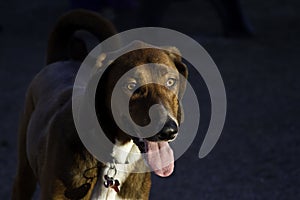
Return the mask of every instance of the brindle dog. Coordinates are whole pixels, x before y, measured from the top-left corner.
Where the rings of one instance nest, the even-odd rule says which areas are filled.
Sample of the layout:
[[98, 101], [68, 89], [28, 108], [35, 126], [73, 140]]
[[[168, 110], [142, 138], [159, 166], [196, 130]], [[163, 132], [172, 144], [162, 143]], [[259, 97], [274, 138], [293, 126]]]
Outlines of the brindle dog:
[[[26, 96], [24, 111], [21, 118], [18, 140], [18, 167], [13, 189], [12, 199], [31, 199], [36, 187], [37, 181], [40, 186], [40, 199], [148, 199], [151, 183], [150, 172], [141, 173], [117, 172], [117, 177], [120, 184], [117, 188], [103, 186], [106, 164], [99, 162], [85, 147], [78, 136], [74, 123], [72, 113], [72, 89], [77, 72], [83, 59], [87, 55], [87, 51], [81, 41], [72, 40], [71, 45], [69, 41], [75, 31], [82, 29], [89, 31], [97, 37], [100, 41], [116, 33], [112, 25], [101, 17], [94, 13], [79, 10], [68, 13], [59, 20], [50, 37], [49, 42], [47, 60], [47, 66], [38, 73], [29, 86]], [[174, 165], [173, 153], [168, 143], [176, 138], [178, 127], [182, 119], [182, 110], [179, 102], [185, 90], [185, 81], [182, 77], [187, 77], [187, 67], [182, 63], [179, 52], [174, 53], [174, 48], [170, 51], [157, 48], [142, 48], [122, 55], [110, 64], [100, 80], [96, 91], [95, 106], [99, 122], [110, 141], [119, 147], [133, 152], [148, 153], [146, 161], [156, 174], [163, 177], [168, 176], [172, 173]], [[110, 101], [113, 88], [120, 77], [130, 69], [134, 69], [130, 77], [125, 78], [124, 87], [120, 88], [118, 93], [125, 96], [134, 90], [133, 94], [130, 98], [129, 110], [133, 121], [141, 126], [146, 126], [149, 122], [148, 110], [154, 104], [161, 104], [167, 117], [162, 129], [158, 133], [151, 137], [141, 139], [124, 133], [116, 124], [112, 115]], [[128, 156], [121, 155], [112, 148], [112, 156], [117, 164], [129, 163]], [[140, 64], [154, 63], [161, 66], [159, 71], [149, 68], [137, 68]], [[145, 165], [141, 158], [132, 163], [133, 168], [139, 165]], [[155, 81], [161, 84], [142, 84], [148, 81]], [[160, 165], [166, 160], [172, 161], [166, 166]], [[140, 41], [134, 44], [144, 46]], [[106, 61], [101, 58], [98, 64]], [[155, 153], [159, 150], [163, 150], [159, 153]]]

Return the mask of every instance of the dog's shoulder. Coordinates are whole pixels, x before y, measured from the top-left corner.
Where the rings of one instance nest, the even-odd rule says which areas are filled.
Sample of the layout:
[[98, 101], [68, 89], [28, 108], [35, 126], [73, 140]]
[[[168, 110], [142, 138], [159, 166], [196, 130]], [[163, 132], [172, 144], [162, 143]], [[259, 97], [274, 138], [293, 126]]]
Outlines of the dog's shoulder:
[[80, 66], [80, 63], [72, 61], [67, 61], [63, 62], [59, 62], [51, 64], [43, 68], [34, 78], [31, 82], [28, 89], [33, 98], [34, 104], [36, 104], [41, 101], [49, 103], [48, 100], [54, 100], [60, 96], [60, 94], [68, 90], [72, 89], [76, 74]]

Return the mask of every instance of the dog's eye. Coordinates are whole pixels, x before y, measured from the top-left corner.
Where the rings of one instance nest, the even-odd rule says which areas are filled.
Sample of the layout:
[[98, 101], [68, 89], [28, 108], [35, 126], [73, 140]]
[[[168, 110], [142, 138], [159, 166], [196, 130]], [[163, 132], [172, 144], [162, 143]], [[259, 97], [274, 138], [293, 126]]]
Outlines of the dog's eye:
[[132, 90], [136, 88], [137, 84], [134, 82], [129, 83], [127, 85], [127, 89]]
[[171, 87], [175, 85], [176, 83], [176, 79], [172, 78], [169, 78], [166, 83], [167, 88], [168, 87]]

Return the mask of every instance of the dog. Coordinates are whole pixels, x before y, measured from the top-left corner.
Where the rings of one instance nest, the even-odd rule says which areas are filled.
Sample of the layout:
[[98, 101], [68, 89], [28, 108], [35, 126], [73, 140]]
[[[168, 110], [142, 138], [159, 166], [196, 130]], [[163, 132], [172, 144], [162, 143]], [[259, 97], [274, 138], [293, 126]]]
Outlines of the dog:
[[[104, 62], [110, 63], [98, 83], [95, 96], [95, 109], [98, 121], [107, 137], [114, 146], [111, 150], [112, 161], [108, 164], [98, 161], [94, 155], [89, 152], [80, 139], [75, 126], [72, 111], [72, 94], [75, 77], [83, 59], [87, 56], [88, 52], [82, 41], [72, 37], [77, 30], [85, 30], [93, 34], [101, 41], [117, 33], [114, 26], [96, 13], [80, 10], [76, 10], [66, 14], [59, 19], [49, 38], [47, 56], [47, 66], [38, 73], [30, 84], [26, 94], [24, 110], [21, 117], [18, 136], [18, 162], [17, 173], [13, 186], [12, 199], [31, 199], [38, 183], [40, 187], [40, 199], [148, 199], [151, 185], [151, 174], [149, 170], [142, 173], [134, 173], [135, 168], [150, 168], [159, 176], [166, 177], [172, 174], [174, 167], [173, 151], [169, 145], [177, 136], [179, 126], [183, 119], [183, 112], [179, 102], [185, 92], [186, 79], [188, 75], [187, 67], [182, 61], [179, 51], [171, 46], [172, 51], [152, 47], [142, 42], [133, 42], [133, 46], [143, 47], [124, 54], [113, 61], [107, 61], [102, 54], [94, 65], [100, 70]], [[160, 104], [163, 108], [157, 117], [166, 116], [165, 120], [160, 131], [151, 137], [143, 137], [137, 134], [133, 136], [120, 129], [113, 117], [110, 101], [114, 87], [119, 79], [129, 70], [133, 72], [125, 80], [123, 87], [119, 88], [117, 92], [120, 96], [130, 98], [129, 105], [129, 110], [132, 121], [140, 126], [146, 126], [151, 120], [148, 114], [150, 107], [155, 104]], [[151, 63], [159, 66], [158, 71], [151, 68], [140, 68], [136, 66]], [[119, 171], [117, 166], [125, 163], [129, 166], [127, 171]], [[131, 125], [127, 118], [122, 115], [120, 124]], [[130, 153], [134, 152], [141, 156], [131, 159]], [[162, 84], [142, 84], [154, 80]], [[114, 105], [117, 110], [121, 109], [121, 105]], [[169, 161], [167, 165], [162, 165], [165, 161]], [[143, 153], [149, 155], [144, 158]]]

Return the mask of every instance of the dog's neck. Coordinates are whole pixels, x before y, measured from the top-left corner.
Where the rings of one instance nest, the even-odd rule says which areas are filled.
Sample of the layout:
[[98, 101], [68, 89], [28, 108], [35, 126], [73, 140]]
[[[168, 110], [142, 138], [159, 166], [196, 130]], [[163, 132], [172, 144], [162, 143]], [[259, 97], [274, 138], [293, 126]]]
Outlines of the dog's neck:
[[120, 141], [116, 141], [111, 155], [115, 161], [111, 163], [107, 163], [105, 167], [101, 169], [101, 171], [99, 174], [98, 180], [92, 195], [92, 199], [98, 200], [107, 199], [124, 199], [112, 188], [108, 187], [108, 188], [104, 186], [104, 181], [105, 181], [104, 177], [108, 172], [113, 165], [116, 169], [116, 173], [113, 178], [119, 181], [120, 185], [119, 188], [121, 193], [124, 195], [124, 191], [122, 191], [122, 187], [131, 173], [143, 170], [147, 171], [147, 167], [145, 164], [139, 149], [132, 140], [124, 144]]
[[138, 160], [141, 159], [141, 154], [138, 147], [134, 144], [135, 143], [131, 140], [123, 145], [121, 141], [116, 140], [113, 150], [112, 154], [111, 154], [114, 159], [116, 164], [129, 164], [134, 163]]

